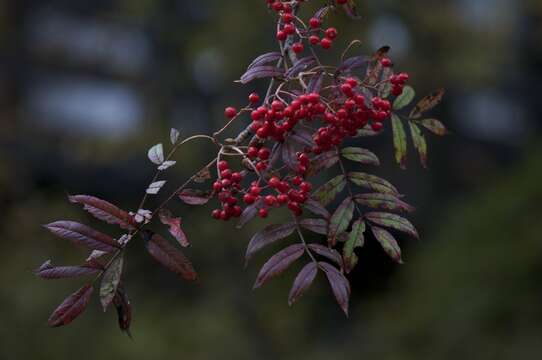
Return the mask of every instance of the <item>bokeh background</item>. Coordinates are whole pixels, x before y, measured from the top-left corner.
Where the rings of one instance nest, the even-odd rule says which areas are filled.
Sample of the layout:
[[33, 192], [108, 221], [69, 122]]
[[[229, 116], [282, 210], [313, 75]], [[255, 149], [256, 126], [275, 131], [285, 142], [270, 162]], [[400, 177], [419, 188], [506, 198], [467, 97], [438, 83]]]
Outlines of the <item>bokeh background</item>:
[[[208, 209], [193, 209], [176, 202], [171, 208], [183, 216], [185, 228], [194, 245], [188, 252], [201, 273], [199, 284], [181, 283], [146, 256], [142, 244], [135, 240], [128, 252], [127, 289], [134, 305], [133, 342], [117, 330], [115, 314], [102, 314], [96, 298], [83, 316], [67, 328], [49, 329], [45, 321], [55, 306], [81, 283], [77, 280], [47, 282], [33, 277], [31, 270], [50, 257], [57, 264], [74, 264], [85, 258], [85, 252], [51, 236], [39, 225], [63, 218], [83, 221], [118, 236], [114, 228], [103, 226], [66, 201], [66, 194], [84, 193], [103, 197], [127, 209], [135, 208], [154, 170], [146, 159], [146, 148], [158, 142], [167, 142], [169, 127], [176, 126], [186, 136], [220, 127], [224, 105], [244, 104], [246, 93], [264, 88], [261, 82], [244, 87], [233, 83], [256, 55], [274, 48], [273, 26], [262, 0], [94, 0], [6, 0], [0, 1], [0, 300], [0, 359], [141, 359], [158, 358], [223, 359], [430, 359], [510, 359], [539, 357], [542, 350], [542, 147], [540, 142], [542, 79], [542, 2], [536, 0], [412, 0], [358, 1], [362, 21], [353, 22], [340, 13], [329, 18], [341, 31], [336, 50], [356, 37], [363, 41], [363, 51], [368, 53], [387, 43], [392, 46], [392, 57], [399, 68], [411, 72], [412, 84], [421, 96], [441, 86], [449, 90], [441, 107], [430, 115], [442, 120], [454, 134], [440, 140], [430, 136], [430, 170], [422, 170], [412, 152], [406, 172], [393, 165], [391, 134], [364, 144], [381, 155], [383, 166], [374, 172], [394, 182], [418, 210], [412, 218], [423, 238], [420, 242], [400, 237], [406, 264], [394, 265], [372, 241], [360, 251], [360, 264], [352, 276], [351, 318], [345, 320], [321, 274], [312, 289], [291, 309], [285, 303], [295, 269], [257, 291], [250, 290], [259, 267], [273, 251], [267, 248], [244, 270], [243, 252], [251, 233], [264, 226], [258, 221], [239, 232], [230, 225], [209, 220]], [[207, 144], [184, 148], [179, 166], [168, 174], [173, 183], [182, 181], [209, 157]]]

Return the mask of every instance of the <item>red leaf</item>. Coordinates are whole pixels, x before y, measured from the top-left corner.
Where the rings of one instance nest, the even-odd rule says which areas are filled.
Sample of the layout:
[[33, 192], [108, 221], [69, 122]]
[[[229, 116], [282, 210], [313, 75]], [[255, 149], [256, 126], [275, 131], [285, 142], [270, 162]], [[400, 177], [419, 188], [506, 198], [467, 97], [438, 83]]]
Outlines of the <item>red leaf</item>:
[[95, 197], [86, 195], [77, 195], [69, 197], [70, 202], [84, 205], [84, 209], [98, 219], [108, 223], [118, 225], [124, 229], [132, 230], [136, 228], [137, 224], [132, 217], [127, 212], [104, 200], [99, 199]]
[[315, 278], [317, 273], [317, 266], [315, 262], [310, 262], [301, 269], [294, 281], [291, 289], [289, 294], [288, 303], [291, 307], [308, 289], [311, 285]]
[[184, 202], [189, 205], [203, 205], [207, 203], [210, 199], [210, 193], [199, 190], [189, 189], [185, 189], [178, 194], [180, 199]]
[[302, 256], [305, 250], [303, 244], [294, 244], [282, 250], [270, 258], [262, 267], [259, 273], [256, 281], [253, 288], [255, 289], [260, 287], [269, 280], [274, 277], [280, 274], [285, 270], [296, 260]]
[[87, 284], [68, 297], [57, 307], [48, 320], [48, 326], [57, 327], [69, 324], [83, 312], [88, 304], [93, 290], [92, 284]]
[[191, 281], [196, 280], [197, 275], [190, 260], [179, 250], [172, 245], [160, 235], [152, 233], [151, 231], [146, 230], [141, 233], [145, 241], [145, 245], [150, 255], [158, 262], [171, 271], [182, 277], [183, 279]]
[[82, 245], [94, 250], [100, 250], [109, 253], [114, 251], [120, 247], [116, 241], [110, 236], [97, 231], [85, 225], [76, 222], [68, 221], [57, 221], [43, 226], [55, 235], [61, 238], [68, 240], [77, 245]]
[[92, 275], [98, 273], [100, 270], [92, 267], [84, 266], [61, 266], [55, 267], [51, 265], [51, 261], [49, 259], [37, 269], [33, 272], [39, 277], [45, 279], [53, 279], [70, 278], [82, 276]]
[[275, 225], [270, 225], [265, 228], [261, 231], [255, 234], [250, 241], [248, 245], [245, 257], [247, 261], [259, 250], [264, 247], [278, 240], [285, 238], [289, 236], [293, 233], [296, 228], [295, 223], [285, 223], [287, 224]]
[[187, 238], [184, 232], [181, 228], [181, 218], [175, 218], [169, 210], [163, 209], [159, 213], [159, 217], [162, 223], [169, 226], [169, 231], [171, 235], [175, 237], [175, 238], [179, 243], [182, 247], [186, 247], [190, 245], [190, 243]]
[[334, 267], [328, 263], [322, 262], [318, 262], [319, 266], [323, 269], [332, 288], [332, 290], [339, 305], [345, 314], [348, 316], [349, 300], [351, 290], [350, 289], [350, 285], [347, 279]]

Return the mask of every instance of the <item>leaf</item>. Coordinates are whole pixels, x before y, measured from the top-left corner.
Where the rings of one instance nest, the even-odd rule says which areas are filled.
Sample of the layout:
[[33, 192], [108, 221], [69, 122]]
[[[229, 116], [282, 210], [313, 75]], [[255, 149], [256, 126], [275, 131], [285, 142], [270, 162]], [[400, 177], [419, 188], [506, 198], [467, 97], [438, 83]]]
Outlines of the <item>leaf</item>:
[[288, 80], [289, 79], [296, 77], [300, 72], [304, 71], [315, 64], [316, 64], [316, 59], [312, 56], [308, 56], [298, 59], [292, 67], [286, 72], [285, 76]]
[[417, 122], [428, 130], [435, 134], [439, 136], [443, 136], [448, 134], [448, 130], [446, 128], [439, 120], [435, 119], [426, 119], [422, 120], [418, 120]]
[[407, 144], [405, 131], [402, 122], [398, 116], [392, 113], [392, 119], [393, 137], [395, 152], [395, 159], [402, 169], [406, 169]]
[[93, 289], [92, 284], [87, 284], [68, 297], [57, 307], [49, 318], [48, 321], [49, 326], [53, 327], [57, 327], [69, 324], [81, 314], [86, 308], [90, 299]]
[[399, 110], [405, 107], [411, 103], [415, 96], [415, 92], [413, 88], [409, 85], [405, 86], [401, 95], [396, 98], [393, 104], [393, 109], [395, 110]]
[[350, 18], [355, 19], [359, 19], [361, 18], [358, 13], [356, 4], [354, 0], [348, 0], [348, 2], [347, 3], [343, 5], [345, 12]]
[[180, 134], [179, 130], [175, 128], [171, 128], [170, 133], [170, 140], [172, 145], [176, 145], [179, 140], [180, 136]]
[[364, 173], [358, 172], [352, 172], [348, 174], [348, 179], [353, 183], [357, 185], [368, 189], [374, 191], [382, 193], [395, 195], [399, 195], [398, 190], [390, 183], [388, 181], [376, 176]]
[[334, 262], [339, 266], [342, 267], [343, 263], [341, 256], [337, 251], [326, 246], [319, 244], [318, 244], [313, 243], [308, 245], [309, 248], [317, 254], [326, 258]]
[[308, 230], [321, 235], [327, 235], [329, 226], [328, 221], [324, 219], [304, 219], [299, 222], [300, 226]]
[[291, 169], [297, 169], [298, 163], [296, 153], [296, 151], [292, 142], [289, 137], [283, 142], [283, 143], [281, 147], [281, 153], [282, 159], [285, 165], [286, 165]]
[[393, 211], [397, 211], [412, 212], [415, 210], [413, 207], [394, 196], [389, 194], [372, 193], [368, 194], [358, 194], [354, 196], [354, 200], [360, 204], [371, 208], [388, 210]]
[[48, 260], [38, 268], [39, 269], [34, 270], [35, 275], [43, 279], [55, 279], [70, 278], [84, 276], [93, 275], [99, 272], [98, 268], [87, 266], [61, 266], [55, 267], [51, 265], [51, 260]]
[[158, 168], [159, 171], [163, 171], [166, 170], [171, 167], [175, 165], [176, 165], [176, 161], [167, 160], [169, 161], [164, 161]]
[[337, 150], [332, 150], [321, 154], [313, 158], [311, 161], [307, 171], [307, 176], [311, 177], [311, 176], [315, 175], [323, 170], [328, 169], [335, 165], [339, 160], [339, 156]]
[[339, 193], [343, 191], [346, 185], [346, 179], [344, 175], [339, 175], [322, 186], [315, 192], [313, 196], [315, 200], [319, 201], [323, 206], [329, 205], [336, 197]]
[[378, 166], [380, 163], [378, 157], [372, 152], [366, 149], [353, 147], [348, 147], [341, 150], [341, 155], [347, 159], [353, 161], [369, 165], [374, 165]]
[[85, 210], [98, 219], [110, 224], [119, 225], [122, 229], [134, 230], [137, 225], [132, 216], [130, 216], [127, 212], [104, 200], [92, 196], [84, 195], [76, 195], [74, 196], [69, 196], [69, 201], [73, 203], [78, 203], [84, 205]]
[[411, 112], [409, 116], [410, 118], [414, 119], [421, 118], [422, 114], [432, 109], [440, 103], [444, 97], [445, 91], [444, 89], [438, 89], [438, 90], [427, 96], [421, 99], [415, 107]]
[[371, 58], [371, 62], [367, 68], [366, 73], [367, 76], [365, 81], [368, 85], [372, 86], [376, 85], [379, 81], [381, 77], [383, 67], [380, 60], [389, 53], [390, 47], [388, 46], [384, 46], [379, 49], [375, 53]]
[[119, 328], [127, 333], [131, 339], [130, 328], [132, 316], [132, 307], [122, 283], [118, 287], [114, 298], [113, 299], [113, 303], [115, 307], [117, 312]]
[[290, 223], [275, 225], [270, 225], [266, 227], [261, 231], [255, 234], [250, 241], [247, 248], [245, 256], [246, 261], [250, 260], [255, 253], [264, 247], [278, 240], [283, 239], [289, 236], [293, 233], [296, 228], [295, 222], [288, 222]]
[[159, 217], [162, 224], [169, 226], [169, 231], [171, 235], [175, 238], [182, 247], [186, 247], [190, 246], [190, 242], [188, 241], [187, 237], [181, 227], [181, 217], [174, 217], [170, 210], [164, 209], [159, 210]]
[[289, 294], [288, 301], [289, 306], [291, 306], [306, 292], [313, 282], [316, 276], [318, 268], [316, 263], [312, 262], [306, 264], [298, 274], [295, 279]]
[[211, 179], [212, 177], [209, 167], [205, 167], [196, 174], [194, 178], [194, 182], [199, 183], [203, 183], [206, 181]]
[[365, 223], [363, 219], [359, 219], [354, 222], [352, 226], [352, 230], [349, 234], [343, 248], [343, 256], [345, 267], [346, 273], [350, 273], [356, 265], [358, 261], [358, 258], [354, 251], [355, 249], [364, 245], [364, 233], [366, 228]]
[[275, 62], [282, 58], [282, 56], [280, 52], [270, 52], [263, 54], [254, 59], [247, 69], [248, 70], [257, 66], [264, 65], [273, 62]]
[[347, 197], [336, 210], [332, 216], [330, 220], [328, 238], [328, 243], [332, 246], [336, 245], [338, 235], [346, 231], [353, 217], [355, 205], [351, 197]]
[[311, 198], [310, 198], [304, 203], [304, 207], [308, 210], [314, 214], [319, 215], [320, 215], [326, 219], [328, 219], [331, 215], [324, 206], [317, 201]]
[[284, 71], [282, 68], [278, 68], [274, 66], [254, 66], [242, 75], [240, 81], [242, 84], [246, 84], [256, 79], [263, 78], [274, 77], [278, 77], [284, 75]]
[[123, 269], [123, 257], [121, 253], [120, 255], [113, 259], [105, 271], [101, 281], [100, 292], [100, 300], [102, 307], [105, 312], [113, 300], [117, 291], [118, 286], [121, 280]]
[[379, 135], [380, 134], [379, 130], [378, 132], [373, 130], [369, 127], [366, 126], [358, 131], [355, 137], [370, 137]]
[[381, 245], [385, 252], [397, 263], [402, 264], [401, 254], [401, 250], [398, 244], [393, 235], [384, 229], [379, 227], [373, 226], [371, 228], [374, 235], [377, 240]]
[[421, 164], [425, 168], [427, 168], [427, 144], [424, 136], [419, 128], [416, 124], [409, 120], [411, 135], [415, 149], [416, 149], [419, 155]]
[[306, 128], [300, 125], [298, 125], [291, 133], [289, 137], [289, 138], [294, 144], [299, 145], [305, 147], [309, 147], [311, 148], [315, 146], [315, 143], [313, 139], [312, 134], [309, 129]]
[[97, 231], [85, 225], [71, 221], [57, 221], [43, 226], [53, 234], [61, 238], [69, 241], [77, 245], [82, 245], [90, 249], [103, 251], [109, 253], [114, 251], [120, 247], [115, 240], [110, 236]]
[[163, 145], [160, 143], [155, 145], [148, 150], [148, 156], [149, 160], [155, 164], [159, 165], [163, 163], [164, 161], [164, 154]]
[[399, 231], [404, 232], [418, 239], [419, 239], [419, 235], [413, 225], [406, 219], [398, 215], [388, 213], [378, 212], [372, 212], [365, 214], [365, 218], [374, 223], [382, 226], [394, 229]]
[[253, 288], [255, 289], [261, 287], [265, 283], [275, 276], [279, 275], [304, 254], [305, 250], [303, 244], [295, 244], [287, 247], [271, 257], [262, 267], [259, 273]]
[[315, 92], [319, 93], [321, 89], [324, 78], [324, 72], [318, 72], [318, 73], [312, 76], [307, 86], [307, 93], [311, 93]]
[[145, 193], [153, 195], [158, 194], [158, 193], [165, 184], [167, 182], [163, 180], [159, 181], [157, 181], [150, 184], [147, 189]]
[[202, 205], [207, 204], [211, 197], [211, 193], [200, 190], [190, 189], [186, 189], [181, 191], [178, 195], [181, 200], [185, 203], [189, 205]]
[[330, 284], [335, 297], [337, 302], [345, 314], [348, 316], [349, 300], [350, 295], [351, 291], [349, 282], [335, 267], [328, 263], [324, 262], [318, 262], [319, 266], [323, 269]]
[[240, 217], [238, 225], [236, 226], [239, 230], [240, 229], [256, 216], [260, 208], [263, 207], [264, 202], [262, 198], [253, 204], [246, 207], [243, 211]]
[[352, 70], [366, 66], [369, 62], [370, 60], [367, 56], [363, 55], [357, 55], [359, 56], [354, 56], [346, 59], [340, 64], [337, 70], [337, 73], [339, 73], [347, 71], [352, 71]]
[[192, 281], [197, 279], [197, 275], [190, 260], [178, 249], [172, 245], [160, 235], [155, 234], [148, 230], [144, 230], [141, 235], [145, 241], [145, 245], [150, 255], [158, 262], [166, 268], [186, 280]]

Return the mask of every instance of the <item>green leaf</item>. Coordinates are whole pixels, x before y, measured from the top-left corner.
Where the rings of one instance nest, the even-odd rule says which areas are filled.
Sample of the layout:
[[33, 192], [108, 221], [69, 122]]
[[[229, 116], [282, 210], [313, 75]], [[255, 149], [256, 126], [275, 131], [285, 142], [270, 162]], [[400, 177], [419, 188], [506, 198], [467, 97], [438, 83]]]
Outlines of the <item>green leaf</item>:
[[324, 206], [329, 205], [336, 197], [339, 193], [343, 191], [346, 185], [346, 179], [344, 175], [339, 175], [325, 184], [320, 187], [315, 193], [313, 197], [318, 201]]
[[378, 157], [372, 152], [366, 149], [353, 147], [348, 147], [341, 150], [341, 155], [347, 159], [353, 161], [369, 165], [380, 165]]
[[352, 172], [348, 174], [348, 179], [354, 184], [367, 189], [381, 193], [395, 195], [399, 195], [398, 190], [390, 183], [386, 180], [376, 176], [364, 173], [358, 172]]
[[393, 137], [395, 152], [395, 159], [402, 169], [406, 168], [407, 147], [406, 134], [402, 122], [396, 114], [392, 114], [392, 119]]
[[351, 197], [347, 197], [336, 210], [332, 216], [330, 220], [329, 226], [328, 243], [333, 246], [336, 244], [338, 235], [346, 231], [352, 219], [355, 205]]
[[426, 119], [422, 120], [418, 120], [417, 122], [428, 130], [435, 134], [439, 136], [443, 136], [448, 134], [448, 130], [446, 128], [439, 120], [435, 119]]
[[413, 207], [394, 196], [389, 194], [371, 193], [369, 194], [361, 194], [355, 195], [354, 200], [358, 203], [365, 206], [376, 209], [382, 209], [392, 211], [399, 211], [410, 212], [415, 211]]
[[375, 131], [370, 128], [370, 126], [366, 126], [358, 131], [355, 137], [371, 137], [376, 136], [380, 134], [380, 132]]
[[424, 136], [418, 126], [411, 121], [409, 121], [411, 135], [415, 149], [416, 149], [419, 155], [421, 164], [425, 168], [427, 168], [427, 144]]
[[105, 312], [113, 300], [114, 297], [121, 279], [123, 267], [123, 258], [122, 253], [114, 259], [106, 270], [102, 278], [100, 289], [100, 299], [104, 312]]
[[415, 96], [415, 92], [413, 88], [409, 86], [405, 86], [401, 95], [395, 99], [395, 100], [393, 104], [393, 109], [395, 110], [399, 110], [403, 108], [411, 103]]
[[371, 229], [374, 235], [377, 240], [381, 245], [385, 252], [396, 262], [400, 264], [403, 263], [402, 259], [401, 250], [398, 244], [393, 235], [384, 229], [372, 225]]
[[365, 218], [370, 221], [376, 224], [403, 232], [404, 232], [418, 239], [419, 239], [419, 235], [413, 225], [406, 219], [400, 216], [394, 214], [381, 212], [371, 212], [366, 214], [365, 213]]
[[358, 261], [358, 258], [354, 251], [358, 247], [362, 247], [364, 244], [364, 233], [366, 228], [365, 223], [362, 219], [359, 219], [354, 222], [352, 226], [352, 230], [349, 234], [348, 238], [344, 245], [343, 250], [343, 257], [345, 269], [346, 273], [349, 273], [356, 265]]

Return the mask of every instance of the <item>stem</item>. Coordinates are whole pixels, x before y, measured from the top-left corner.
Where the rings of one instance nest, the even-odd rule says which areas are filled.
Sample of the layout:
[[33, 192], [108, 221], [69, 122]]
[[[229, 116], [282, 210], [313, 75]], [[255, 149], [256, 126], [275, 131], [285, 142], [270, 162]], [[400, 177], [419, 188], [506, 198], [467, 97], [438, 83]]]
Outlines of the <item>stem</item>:
[[305, 239], [303, 235], [299, 224], [298, 219], [296, 216], [292, 215], [296, 226], [296, 230], [301, 241], [306, 251], [306, 252], [314, 263], [318, 266], [318, 263], [307, 244]]

